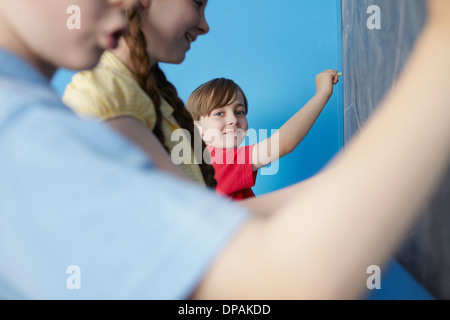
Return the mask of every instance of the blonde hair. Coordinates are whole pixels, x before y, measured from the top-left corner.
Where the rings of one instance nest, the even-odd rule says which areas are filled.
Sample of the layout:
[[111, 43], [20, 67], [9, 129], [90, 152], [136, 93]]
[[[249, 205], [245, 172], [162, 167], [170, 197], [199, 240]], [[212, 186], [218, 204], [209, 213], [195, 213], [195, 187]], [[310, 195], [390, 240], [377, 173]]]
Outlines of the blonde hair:
[[244, 105], [247, 113], [248, 111], [248, 101], [242, 89], [232, 80], [224, 78], [215, 78], [201, 85], [191, 93], [186, 103], [186, 107], [193, 117], [194, 121], [199, 121], [202, 116], [209, 116], [213, 110], [220, 108], [232, 102], [231, 100], [235, 97], [238, 91], [241, 92], [244, 99]]
[[[173, 116], [182, 129], [186, 129], [191, 134], [191, 146], [193, 151], [197, 149], [194, 148], [195, 137], [198, 133], [191, 115], [187, 110], [183, 102], [179, 97], [176, 88], [167, 79], [165, 75], [157, 64], [150, 69], [150, 58], [147, 52], [147, 43], [141, 28], [142, 25], [140, 12], [139, 8], [135, 8], [128, 11], [127, 15], [129, 22], [129, 32], [124, 38], [130, 50], [130, 57], [135, 79], [141, 87], [151, 99], [154, 104], [157, 120], [153, 131], [156, 136], [163, 146], [165, 146], [164, 137], [161, 127], [162, 114], [160, 109], [162, 97], [174, 108]], [[208, 187], [215, 189], [217, 185], [215, 178], [215, 169], [206, 161], [200, 161], [199, 166], [205, 182]], [[202, 149], [206, 148], [205, 144], [202, 140]]]

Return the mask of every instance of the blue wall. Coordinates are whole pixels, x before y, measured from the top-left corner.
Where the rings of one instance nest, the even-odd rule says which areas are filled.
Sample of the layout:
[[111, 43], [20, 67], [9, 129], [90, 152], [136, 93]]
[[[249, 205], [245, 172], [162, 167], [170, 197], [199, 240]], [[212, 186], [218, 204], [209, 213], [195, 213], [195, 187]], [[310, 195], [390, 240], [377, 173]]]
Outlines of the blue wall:
[[[341, 65], [340, 34], [340, 1], [334, 0], [308, 1], [291, 0], [278, 2], [263, 0], [214, 1], [208, 3], [206, 14], [210, 27], [210, 34], [197, 38], [183, 65], [162, 65], [167, 75], [179, 90], [180, 95], [184, 101], [195, 88], [202, 83], [216, 77], [227, 77], [236, 81], [243, 89], [249, 101], [249, 127], [257, 130], [264, 129], [277, 129], [308, 101], [315, 93], [315, 75], [326, 69], [340, 69]], [[275, 175], [259, 175], [254, 190], [257, 195], [278, 189], [302, 180], [315, 174], [343, 145], [342, 114], [342, 86], [338, 84], [331, 99], [308, 136], [294, 152], [279, 161], [279, 172]]]

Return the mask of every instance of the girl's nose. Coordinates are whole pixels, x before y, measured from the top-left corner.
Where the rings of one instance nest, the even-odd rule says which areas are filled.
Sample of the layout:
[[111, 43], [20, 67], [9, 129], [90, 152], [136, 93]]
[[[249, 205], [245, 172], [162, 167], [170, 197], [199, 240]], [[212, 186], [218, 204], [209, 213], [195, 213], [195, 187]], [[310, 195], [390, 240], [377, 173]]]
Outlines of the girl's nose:
[[199, 34], [203, 35], [208, 33], [210, 29], [210, 28], [206, 20], [206, 19], [205, 15], [202, 15], [202, 17], [198, 26]]

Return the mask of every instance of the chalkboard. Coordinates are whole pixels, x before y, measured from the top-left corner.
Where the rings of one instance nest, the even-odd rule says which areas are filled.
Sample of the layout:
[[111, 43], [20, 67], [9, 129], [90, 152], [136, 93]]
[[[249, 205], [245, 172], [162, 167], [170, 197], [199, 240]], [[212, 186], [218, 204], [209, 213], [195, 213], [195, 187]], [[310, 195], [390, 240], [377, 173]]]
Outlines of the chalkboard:
[[[426, 17], [426, 4], [424, 0], [342, 0], [342, 28], [344, 119], [344, 145], [363, 125], [395, 82], [405, 63], [423, 27]], [[420, 220], [407, 235], [402, 245], [395, 254], [396, 260], [410, 273], [437, 299], [450, 299], [450, 169], [437, 192], [424, 211]], [[400, 131], [402, 126], [400, 122], [398, 126]]]

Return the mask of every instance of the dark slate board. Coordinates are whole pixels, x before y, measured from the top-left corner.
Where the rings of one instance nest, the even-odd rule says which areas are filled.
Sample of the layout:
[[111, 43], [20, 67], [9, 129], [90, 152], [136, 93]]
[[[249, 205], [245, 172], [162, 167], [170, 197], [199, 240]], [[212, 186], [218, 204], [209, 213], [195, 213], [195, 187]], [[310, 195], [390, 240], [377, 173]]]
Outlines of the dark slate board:
[[[342, 0], [342, 30], [344, 113], [344, 141], [347, 142], [363, 125], [395, 82], [405, 63], [425, 22], [426, 14], [426, 4], [424, 0]], [[450, 169], [434, 197], [426, 207], [420, 220], [407, 236], [395, 255], [396, 260], [410, 273], [437, 299], [450, 299]], [[376, 11], [367, 9], [373, 5], [379, 6], [380, 28], [370, 29], [367, 23], [373, 28]], [[401, 122], [398, 129], [401, 130]]]

